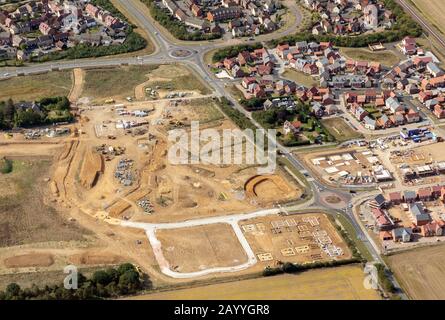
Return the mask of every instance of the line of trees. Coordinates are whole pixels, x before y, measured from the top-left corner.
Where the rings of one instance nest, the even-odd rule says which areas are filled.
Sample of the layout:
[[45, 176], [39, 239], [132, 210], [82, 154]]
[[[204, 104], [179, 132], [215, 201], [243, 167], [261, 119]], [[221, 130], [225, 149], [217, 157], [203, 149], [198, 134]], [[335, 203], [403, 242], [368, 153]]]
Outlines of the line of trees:
[[194, 41], [211, 40], [221, 38], [221, 35], [218, 33], [210, 33], [206, 34], [198, 30], [193, 32], [189, 31], [184, 23], [174, 18], [168, 11], [158, 7], [154, 0], [143, 0], [142, 1], [149, 9], [151, 16], [172, 34], [176, 38], [180, 40], [189, 41]]
[[355, 258], [351, 258], [353, 259], [333, 260], [322, 262], [317, 262], [301, 264], [294, 263], [288, 262], [281, 262], [277, 267], [273, 267], [267, 266], [263, 271], [263, 276], [270, 276], [287, 273], [291, 274], [301, 272], [307, 270], [319, 268], [328, 268], [333, 267], [355, 263], [359, 262], [359, 260]]
[[[321, 141], [328, 142], [333, 142], [336, 140], [321, 123], [321, 122], [313, 113], [309, 104], [298, 101], [294, 109], [287, 109], [286, 107], [272, 108], [268, 110], [254, 111], [251, 116], [266, 129], [281, 127], [285, 121], [291, 121], [298, 120], [303, 124], [302, 129], [304, 131], [311, 132], [315, 132], [319, 134]], [[290, 147], [310, 144], [310, 141], [297, 139], [292, 135], [281, 138], [283, 144]], [[253, 107], [258, 107], [253, 100]], [[260, 101], [257, 103], [261, 103], [261, 99]]]
[[47, 98], [43, 98], [35, 102], [40, 110], [35, 110], [31, 108], [21, 108], [14, 104], [13, 100], [9, 99], [6, 101], [0, 101], [0, 129], [10, 129], [16, 127], [29, 127], [39, 125], [51, 124], [61, 122], [71, 122], [74, 118], [70, 110], [70, 103], [67, 97], [51, 97]]
[[212, 61], [215, 62], [221, 61], [225, 59], [226, 58], [231, 58], [237, 56], [240, 52], [245, 51], [252, 51], [256, 49], [259, 49], [263, 47], [261, 43], [254, 43], [256, 44], [246, 45], [240, 45], [227, 47], [217, 50], [212, 57]]
[[22, 289], [17, 283], [11, 283], [7, 286], [5, 291], [0, 291], [0, 300], [28, 300], [32, 299], [45, 300], [76, 300], [113, 298], [125, 295], [133, 294], [144, 288], [151, 289], [151, 283], [146, 275], [141, 276], [134, 265], [130, 263], [126, 263], [114, 268], [96, 271], [89, 279], [79, 272], [78, 277], [78, 289], [65, 289], [64, 284], [52, 285], [47, 285], [41, 288], [34, 284], [29, 288]]
[[92, 46], [85, 44], [79, 44], [71, 48], [57, 52], [53, 52], [47, 55], [41, 57], [33, 58], [32, 61], [37, 62], [42, 62], [54, 60], [69, 59], [77, 59], [107, 56], [110, 55], [114, 55], [132, 52], [144, 49], [147, 45], [147, 41], [142, 36], [135, 32], [130, 25], [127, 30], [127, 35], [125, 40], [122, 44], [106, 46]]
[[392, 294], [396, 293], [396, 289], [394, 285], [390, 279], [388, 277], [388, 272], [390, 271], [386, 270], [386, 269], [384, 265], [379, 263], [374, 265], [375, 266], [377, 270], [378, 278], [379, 283], [385, 292]]
[[222, 97], [219, 104], [220, 108], [241, 130], [247, 129], [251, 129], [255, 131], [257, 129], [255, 125], [253, 125], [249, 119], [241, 112], [233, 107], [228, 99], [224, 97]]

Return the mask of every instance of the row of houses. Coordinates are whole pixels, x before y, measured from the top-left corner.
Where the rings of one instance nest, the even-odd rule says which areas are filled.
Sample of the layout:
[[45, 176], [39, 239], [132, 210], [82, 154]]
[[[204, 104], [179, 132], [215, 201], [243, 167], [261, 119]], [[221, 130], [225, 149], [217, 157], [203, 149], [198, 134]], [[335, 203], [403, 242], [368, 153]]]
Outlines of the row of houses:
[[[370, 130], [383, 129], [399, 126], [411, 123], [415, 123], [422, 120], [420, 113], [413, 108], [403, 105], [398, 99], [395, 93], [391, 91], [384, 91], [379, 94], [374, 90], [368, 90], [362, 94], [358, 94], [355, 92], [348, 92], [344, 94], [344, 100], [349, 111], [355, 118], [364, 124], [365, 128]], [[378, 111], [376, 116], [374, 111]]]
[[275, 64], [270, 54], [266, 48], [262, 48], [260, 49], [256, 49], [252, 51], [245, 51], [241, 52], [236, 56], [232, 58], [225, 58], [224, 60], [214, 64], [215, 68], [227, 70], [234, 78], [241, 78], [247, 76], [252, 76], [257, 75], [261, 76], [268, 75], [272, 74]]
[[445, 72], [434, 62], [432, 56], [413, 56], [392, 69], [385, 77], [383, 81], [387, 83], [391, 83], [397, 90], [403, 91], [408, 94], [416, 97], [422, 105], [438, 118], [445, 119]]
[[[371, 208], [367, 218], [374, 222], [374, 226], [379, 233], [381, 240], [392, 240], [396, 242], [407, 242], [411, 241], [413, 237], [413, 233], [418, 233], [422, 236], [426, 237], [435, 236], [440, 236], [444, 235], [444, 230], [445, 222], [442, 220], [434, 221], [428, 211], [424, 206], [423, 201], [438, 200], [445, 189], [445, 186], [437, 186], [430, 188], [422, 188], [417, 191], [391, 192], [386, 198], [381, 194], [377, 195], [373, 200], [368, 203]], [[398, 222], [391, 217], [387, 210], [389, 207], [398, 205], [402, 205], [402, 207], [407, 214], [411, 222], [411, 226], [403, 227], [398, 226]]]
[[188, 27], [204, 32], [221, 33], [225, 31], [219, 25], [227, 22], [228, 26], [227, 31], [231, 32], [233, 37], [237, 37], [251, 35], [258, 35], [262, 33], [272, 31], [277, 28], [277, 16], [273, 15], [280, 6], [275, 0], [245, 0], [241, 1], [223, 0], [212, 3], [206, 2], [205, 4], [194, 0], [188, 0], [184, 1], [185, 6], [179, 6], [175, 0], [162, 0], [162, 4], [170, 13], [175, 18], [182, 22]]
[[323, 42], [319, 43], [302, 41], [296, 43], [293, 47], [286, 44], [281, 44], [276, 47], [276, 53], [279, 58], [283, 60], [286, 65], [295, 70], [311, 76], [318, 76], [321, 87], [348, 88], [369, 88], [374, 86], [382, 68], [380, 63], [375, 62], [359, 61], [344, 58], [332, 45], [330, 42]]

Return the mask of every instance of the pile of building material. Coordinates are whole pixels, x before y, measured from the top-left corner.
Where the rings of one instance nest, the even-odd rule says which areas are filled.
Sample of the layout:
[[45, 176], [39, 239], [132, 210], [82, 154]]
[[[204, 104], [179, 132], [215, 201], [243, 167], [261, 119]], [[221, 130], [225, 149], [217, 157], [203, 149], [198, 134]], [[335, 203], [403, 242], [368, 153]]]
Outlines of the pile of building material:
[[150, 214], [154, 212], [154, 208], [152, 203], [151, 202], [151, 201], [146, 198], [143, 198], [138, 201], [137, 200], [137, 205], [141, 207], [144, 211], [145, 213]]
[[133, 166], [134, 161], [130, 159], [121, 159], [118, 164], [114, 175], [119, 181], [122, 185], [127, 186], [131, 186], [135, 178], [133, 173], [131, 169]]

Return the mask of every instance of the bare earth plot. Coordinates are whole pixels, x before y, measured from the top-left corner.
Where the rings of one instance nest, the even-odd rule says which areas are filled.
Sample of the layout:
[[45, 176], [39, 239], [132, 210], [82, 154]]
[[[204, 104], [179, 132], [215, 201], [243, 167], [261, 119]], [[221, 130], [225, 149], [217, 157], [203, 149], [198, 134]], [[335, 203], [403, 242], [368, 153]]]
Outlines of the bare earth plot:
[[180, 272], [192, 272], [215, 267], [222, 267], [239, 265], [247, 261], [247, 257], [231, 226], [227, 224], [212, 224], [214, 225], [200, 226], [187, 228], [166, 230], [158, 230], [157, 235], [158, 239], [161, 241], [164, 255], [170, 265], [172, 270]]
[[[285, 262], [300, 263], [348, 259], [352, 256], [347, 246], [325, 214], [315, 213], [309, 213], [286, 217], [274, 215], [242, 221], [239, 223], [242, 231], [258, 260], [258, 263], [262, 270], [267, 266], [274, 266], [279, 261]], [[322, 249], [323, 244], [326, 250]]]
[[199, 287], [172, 291], [163, 292], [133, 297], [131, 299], [149, 300], [202, 299], [229, 300], [243, 299], [262, 300], [270, 299], [273, 300], [290, 299], [341, 300], [375, 300], [379, 299], [379, 295], [375, 290], [367, 289], [363, 286], [364, 276], [361, 266], [355, 265], [346, 266], [328, 269], [312, 270], [296, 275], [284, 275], [231, 282]]
[[388, 260], [391, 268], [402, 287], [408, 294], [413, 299], [441, 300], [445, 299], [445, 245], [438, 245], [433, 247], [423, 248], [418, 248], [410, 251], [389, 256]]

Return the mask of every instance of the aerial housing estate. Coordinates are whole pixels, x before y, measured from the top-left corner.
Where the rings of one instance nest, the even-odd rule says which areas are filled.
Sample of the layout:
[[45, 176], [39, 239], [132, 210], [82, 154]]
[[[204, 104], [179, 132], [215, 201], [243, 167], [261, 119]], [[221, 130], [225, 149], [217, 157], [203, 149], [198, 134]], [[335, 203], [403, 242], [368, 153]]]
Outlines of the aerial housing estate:
[[229, 32], [232, 37], [253, 36], [277, 30], [279, 17], [276, 11], [282, 7], [277, 0], [222, 0], [218, 1], [200, 0], [163, 0], [157, 4], [167, 10], [171, 16], [185, 24], [192, 32], [197, 30], [204, 33], [220, 33]]
[[301, 0], [303, 4], [312, 11], [318, 14], [320, 18], [312, 28], [312, 34], [316, 35], [327, 34], [347, 35], [350, 34], [359, 34], [367, 32], [373, 32], [391, 27], [394, 22], [394, 14], [389, 10], [385, 9], [383, 3], [377, 0]]
[[122, 43], [126, 40], [128, 24], [105, 10], [86, 1], [72, 0], [41, 0], [28, 2], [20, 6], [13, 12], [0, 11], [0, 60], [14, 59], [23, 60], [28, 60], [32, 57], [40, 57], [56, 51], [60, 51], [81, 44], [96, 46], [107, 46]]

